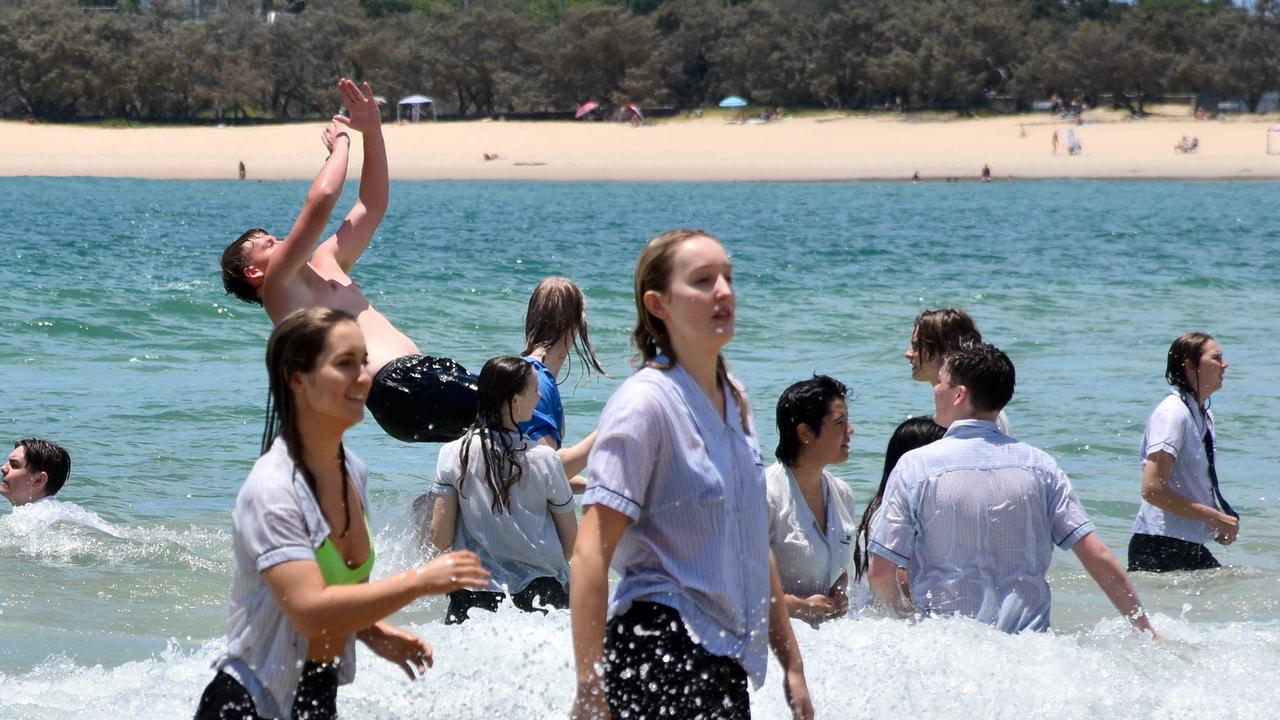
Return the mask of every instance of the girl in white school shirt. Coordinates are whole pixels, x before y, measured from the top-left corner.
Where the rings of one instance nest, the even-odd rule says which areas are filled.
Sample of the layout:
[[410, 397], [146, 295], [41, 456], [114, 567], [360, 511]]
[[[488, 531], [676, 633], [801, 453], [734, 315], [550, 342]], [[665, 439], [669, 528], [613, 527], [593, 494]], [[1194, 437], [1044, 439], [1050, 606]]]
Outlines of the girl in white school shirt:
[[[795, 642], [769, 546], [763, 468], [742, 387], [728, 374], [720, 351], [734, 335], [735, 306], [730, 260], [716, 238], [699, 230], [672, 230], [651, 239], [638, 260], [635, 276], [637, 325], [632, 337], [644, 365], [616, 391], [604, 409], [588, 464], [589, 481], [578, 538], [571, 563], [570, 599], [578, 686], [572, 715], [577, 718], [750, 718], [747, 679], [757, 686], [764, 680], [768, 642], [786, 673], [783, 686], [796, 718], [813, 717], [799, 650]], [[612, 602], [607, 603], [609, 564], [620, 574]]]
[[826, 465], [847, 462], [853, 429], [849, 420], [845, 384], [822, 374], [789, 386], [778, 399], [776, 414], [779, 439], [775, 454], [778, 460], [766, 470], [770, 528], [770, 545], [776, 560], [789, 616], [814, 624], [847, 614], [849, 606], [847, 570], [852, 552], [856, 525], [852, 492], [847, 485], [826, 470]]

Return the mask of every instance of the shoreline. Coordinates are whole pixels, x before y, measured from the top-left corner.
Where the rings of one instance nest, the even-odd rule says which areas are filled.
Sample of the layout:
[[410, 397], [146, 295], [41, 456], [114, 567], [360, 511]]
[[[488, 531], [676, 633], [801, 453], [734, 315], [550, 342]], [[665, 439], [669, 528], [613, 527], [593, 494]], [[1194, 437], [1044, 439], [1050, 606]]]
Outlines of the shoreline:
[[[918, 171], [922, 182], [976, 181], [984, 164], [990, 166], [993, 182], [1037, 179], [1280, 180], [1280, 155], [1267, 155], [1267, 144], [1280, 153], [1280, 119], [1253, 116], [1201, 121], [1188, 117], [1155, 116], [1132, 122], [1115, 113], [1091, 112], [1080, 126], [1037, 114], [975, 119], [952, 119], [824, 113], [759, 124], [730, 123], [722, 116], [673, 120], [635, 128], [617, 123], [557, 121], [476, 121], [384, 126], [392, 180], [490, 181], [745, 182], [909, 182]], [[325, 157], [318, 138], [324, 123], [239, 127], [206, 126], [114, 128], [2, 122], [11, 147], [0, 159], [0, 177], [108, 177], [182, 180], [237, 179], [238, 163], [245, 162], [248, 180], [310, 180]], [[1070, 157], [1063, 148], [1068, 128], [1078, 135], [1085, 153]], [[1173, 148], [1183, 136], [1199, 138], [1199, 152], [1179, 155]], [[348, 179], [358, 176], [362, 144], [355, 137]], [[1061, 140], [1057, 155], [1050, 153], [1053, 132]]]

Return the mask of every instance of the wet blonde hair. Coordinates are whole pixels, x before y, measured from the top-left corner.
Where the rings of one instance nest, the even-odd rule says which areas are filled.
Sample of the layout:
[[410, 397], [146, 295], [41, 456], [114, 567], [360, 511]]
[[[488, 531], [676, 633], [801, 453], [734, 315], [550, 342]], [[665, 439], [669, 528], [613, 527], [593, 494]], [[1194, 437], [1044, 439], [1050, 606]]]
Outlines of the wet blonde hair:
[[[649, 312], [644, 303], [644, 295], [650, 291], [662, 293], [670, 289], [675, 251], [683, 242], [704, 237], [720, 244], [719, 238], [704, 230], [688, 228], [677, 228], [657, 235], [648, 242], [638, 258], [634, 278], [634, 298], [638, 320], [632, 334], [632, 341], [637, 350], [636, 364], [642, 367], [652, 367], [664, 370], [670, 369], [678, 360], [664, 322]], [[739, 387], [729, 379], [726, 363], [722, 354], [717, 356], [717, 375], [724, 386], [728, 388], [738, 406], [743, 429], [749, 428], [750, 408]], [[666, 362], [659, 360], [664, 355]]]

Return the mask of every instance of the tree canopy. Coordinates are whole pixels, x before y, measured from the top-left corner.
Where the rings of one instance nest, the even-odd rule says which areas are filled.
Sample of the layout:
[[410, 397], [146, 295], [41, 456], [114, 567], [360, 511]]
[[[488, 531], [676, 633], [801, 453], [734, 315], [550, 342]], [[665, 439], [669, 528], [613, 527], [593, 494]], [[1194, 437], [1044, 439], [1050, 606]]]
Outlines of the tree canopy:
[[1019, 107], [1053, 95], [1096, 103], [1102, 98], [1140, 114], [1151, 97], [1174, 95], [1237, 100], [1253, 109], [1265, 92], [1280, 88], [1280, 0], [1260, 0], [1248, 7], [1218, 0], [660, 0], [194, 0], [0, 0], [0, 115], [60, 121], [101, 118], [191, 121], [326, 117], [335, 111], [337, 76], [367, 80], [388, 99], [421, 92], [435, 96], [440, 113], [473, 116], [570, 111], [587, 100], [689, 109], [713, 104], [732, 93], [760, 104], [858, 109], [919, 109], [982, 110], [998, 98]]

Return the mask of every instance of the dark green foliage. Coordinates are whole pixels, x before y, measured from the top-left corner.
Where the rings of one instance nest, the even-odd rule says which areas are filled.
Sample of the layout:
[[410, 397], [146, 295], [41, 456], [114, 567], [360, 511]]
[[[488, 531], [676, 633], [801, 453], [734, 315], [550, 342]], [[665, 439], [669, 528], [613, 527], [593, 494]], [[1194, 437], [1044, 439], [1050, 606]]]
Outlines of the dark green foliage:
[[713, 105], [726, 94], [743, 95], [757, 105], [864, 108], [980, 110], [1005, 97], [1022, 106], [1053, 94], [1096, 104], [1101, 97], [1140, 116], [1150, 98], [1175, 94], [1246, 101], [1251, 108], [1266, 91], [1280, 89], [1280, 0], [1263, 0], [1244, 7], [1225, 0], [580, 0], [105, 0], [0, 0], [0, 115], [62, 121], [106, 117], [143, 121], [323, 118], [339, 111], [335, 82], [342, 74], [368, 81], [390, 101], [411, 93], [431, 94], [441, 114], [490, 116], [521, 112], [569, 111], [590, 98], [615, 106], [630, 101], [688, 109]]

